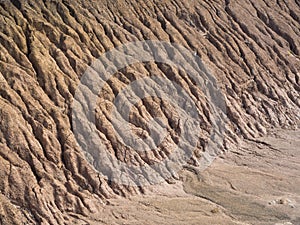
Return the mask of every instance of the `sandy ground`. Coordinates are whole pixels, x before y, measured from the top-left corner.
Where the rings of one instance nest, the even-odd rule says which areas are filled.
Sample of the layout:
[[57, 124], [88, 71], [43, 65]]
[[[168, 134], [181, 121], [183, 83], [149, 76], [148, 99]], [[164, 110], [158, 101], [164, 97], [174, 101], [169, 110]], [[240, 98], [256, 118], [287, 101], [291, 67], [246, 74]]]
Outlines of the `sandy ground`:
[[134, 196], [130, 200], [122, 199], [109, 200], [109, 204], [104, 207], [102, 211], [92, 216], [95, 220], [91, 221], [84, 219], [82, 224], [90, 223], [95, 224], [188, 224], [229, 224], [282, 225], [300, 225], [300, 130], [292, 131], [275, 130], [265, 137], [253, 141], [245, 140], [240, 146], [238, 151], [227, 152], [218, 159], [205, 171], [198, 175], [192, 171], [184, 170], [181, 174], [182, 183], [165, 187], [157, 186], [153, 188], [153, 192], [143, 196]]

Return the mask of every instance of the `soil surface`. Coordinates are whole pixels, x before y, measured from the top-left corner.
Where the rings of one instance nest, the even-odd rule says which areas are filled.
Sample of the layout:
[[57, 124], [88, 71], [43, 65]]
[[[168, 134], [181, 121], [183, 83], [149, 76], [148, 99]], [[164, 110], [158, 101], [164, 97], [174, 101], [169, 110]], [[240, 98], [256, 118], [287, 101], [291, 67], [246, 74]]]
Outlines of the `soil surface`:
[[[296, 0], [277, 1], [267, 0], [162, 1], [88, 0], [0, 0], [0, 224], [157, 224], [291, 224], [299, 225], [299, 142], [300, 94], [300, 2]], [[78, 86], [92, 93], [98, 81], [82, 79], [88, 68], [106, 52], [129, 42], [152, 40], [178, 44], [189, 50], [193, 56], [199, 57], [207, 70], [200, 73], [210, 73], [215, 82], [205, 83], [206, 87], [213, 87], [221, 93], [225, 108], [224, 128], [214, 137], [215, 114], [207, 94], [187, 72], [169, 64], [152, 61], [132, 64], [120, 70], [107, 80], [100, 93], [94, 93], [98, 98], [96, 105], [82, 104], [74, 111]], [[190, 105], [182, 100], [182, 95], [178, 94], [173, 98], [165, 99], [153, 96], [141, 99], [130, 107], [127, 123], [130, 133], [143, 140], [135, 146], [123, 144], [134, 140], [126, 138], [121, 113], [128, 109], [120, 110], [116, 121], [112, 113], [115, 101], [131, 83], [141, 80], [148, 80], [141, 85], [140, 93], [155, 93], [147, 84], [162, 85], [154, 76], [177, 84], [188, 99], [192, 101], [199, 118], [196, 122], [199, 129], [194, 129], [194, 123], [183, 120], [180, 113], [170, 102], [183, 102], [188, 109]], [[168, 165], [162, 169], [154, 166], [167, 159], [174, 153], [183, 134], [188, 141], [192, 135], [197, 137], [191, 156], [184, 165], [184, 169], [175, 170]], [[116, 175], [117, 180], [127, 174], [130, 186], [111, 180], [115, 161], [124, 165], [133, 165], [138, 168], [134, 173], [126, 172]], [[205, 171], [201, 170], [202, 162], [206, 160], [209, 142], [213, 137], [217, 142], [217, 160]], [[167, 132], [167, 136], [156, 148], [146, 152], [136, 151], [134, 147], [157, 142], [156, 136], [161, 136], [160, 128]], [[179, 51], [173, 51], [169, 56], [185, 65], [192, 65], [192, 57], [187, 57]], [[152, 169], [163, 182], [158, 185], [151, 185], [151, 177], [144, 174], [143, 168]], [[122, 57], [112, 57], [102, 65], [118, 65], [124, 63]], [[85, 122], [83, 115], [92, 111], [96, 122], [92, 125]], [[90, 136], [75, 132], [75, 129], [88, 130], [92, 127], [97, 130]], [[158, 118], [159, 129], [152, 129], [148, 123]], [[101, 141], [106, 158], [95, 149]], [[88, 156], [81, 148], [92, 145], [91, 152]], [[155, 48], [155, 55], [164, 58], [160, 48]], [[120, 99], [126, 103], [132, 101], [131, 96]], [[215, 100], [222, 98], [214, 93], [209, 93]], [[138, 186], [141, 176], [146, 185]], [[90, 157], [104, 160], [98, 163]], [[150, 44], [143, 47], [154, 50]], [[88, 97], [80, 92], [82, 99]], [[126, 51], [132, 55], [132, 48]], [[170, 175], [166, 180], [164, 174]]]
[[181, 181], [174, 185], [154, 185], [146, 195], [130, 197], [129, 199], [115, 199], [109, 200], [107, 205], [101, 209], [100, 213], [92, 214], [89, 218], [81, 217], [82, 224], [178, 224], [196, 224], [261, 225], [277, 225], [300, 224], [300, 176], [299, 172], [300, 166], [300, 153], [299, 149], [300, 139], [300, 130], [275, 130], [268, 135], [250, 142], [245, 140], [237, 151], [225, 153], [212, 164], [205, 172], [199, 174], [189, 170], [182, 170]]

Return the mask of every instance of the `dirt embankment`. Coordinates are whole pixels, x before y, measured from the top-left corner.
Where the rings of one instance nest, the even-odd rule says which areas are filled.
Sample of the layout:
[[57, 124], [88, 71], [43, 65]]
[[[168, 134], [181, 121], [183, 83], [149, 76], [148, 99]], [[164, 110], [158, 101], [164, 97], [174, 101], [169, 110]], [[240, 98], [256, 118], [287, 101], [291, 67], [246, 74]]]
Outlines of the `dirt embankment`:
[[[225, 97], [229, 121], [225, 138], [224, 149], [231, 150], [241, 138], [251, 140], [267, 133], [268, 128], [281, 127], [296, 127], [299, 121], [300, 91], [300, 2], [291, 0], [285, 1], [250, 0], [246, 1], [114, 1], [62, 1], [58, 0], [32, 1], [13, 0], [0, 2], [0, 173], [0, 220], [2, 224], [71, 224], [85, 216], [100, 211], [109, 198], [144, 193], [147, 189], [127, 187], [109, 181], [104, 174], [98, 173], [89, 164], [76, 143], [71, 120], [72, 115], [71, 104], [81, 77], [90, 64], [105, 52], [125, 43], [141, 40], [157, 40], [177, 43], [189, 49], [199, 56], [215, 77]], [[201, 91], [185, 73], [169, 66], [153, 62], [136, 64], [123, 69], [108, 81], [96, 117], [99, 123], [98, 130], [112, 156], [119, 160], [125, 161], [124, 148], [119, 142], [112, 126], [109, 113], [115, 96], [127, 85], [139, 78], [156, 74], [180, 84], [195, 100], [200, 114], [203, 133], [199, 140], [196, 151], [201, 153], [205, 150], [206, 140], [211, 130], [210, 109], [201, 97]], [[176, 144], [177, 121], [169, 105], [156, 98], [144, 99], [134, 108], [132, 126], [146, 131], [145, 121], [152, 117], [159, 116], [165, 120], [172, 136], [168, 144]], [[168, 155], [168, 149], [162, 147], [159, 153], [146, 156], [132, 153], [128, 157], [138, 164], [160, 160]], [[192, 164], [197, 165], [197, 161], [201, 154], [195, 154]], [[175, 176], [167, 182], [171, 183], [179, 177]]]

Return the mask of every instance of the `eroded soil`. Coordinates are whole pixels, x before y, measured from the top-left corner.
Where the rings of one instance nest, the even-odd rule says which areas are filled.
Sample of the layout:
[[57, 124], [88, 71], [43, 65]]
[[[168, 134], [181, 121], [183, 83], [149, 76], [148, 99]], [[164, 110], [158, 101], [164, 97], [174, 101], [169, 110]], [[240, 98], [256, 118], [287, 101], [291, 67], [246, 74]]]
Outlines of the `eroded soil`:
[[82, 221], [86, 220], [90, 224], [178, 224], [230, 224], [267, 225], [300, 224], [300, 176], [299, 172], [300, 164], [299, 142], [300, 138], [299, 130], [277, 130], [267, 136], [257, 139], [260, 143], [247, 141], [242, 143], [239, 151], [226, 153], [218, 159], [204, 172], [199, 174], [186, 170], [182, 172], [181, 177], [182, 181], [174, 185], [165, 185], [152, 187], [150, 192], [145, 196], [136, 196], [129, 199], [116, 199], [110, 200], [108, 205], [102, 208], [100, 212], [91, 216], [91, 220], [81, 217]]
[[[241, 221], [252, 223], [256, 213], [261, 221], [296, 221], [297, 199], [297, 185], [298, 153], [283, 150], [288, 146], [287, 140], [298, 141], [292, 135], [277, 139], [263, 140], [271, 145], [253, 142], [275, 128], [294, 129], [299, 122], [300, 58], [300, 4], [298, 0], [276, 1], [267, 0], [221, 1], [137, 1], [109, 0], [99, 1], [47, 0], [43, 1], [29, 0], [0, 0], [0, 224], [86, 224], [90, 220], [97, 224], [101, 221], [105, 224], [130, 221], [139, 224], [139, 220], [150, 218], [144, 223], [187, 221], [197, 224], [197, 218], [203, 216], [208, 224], [223, 219], [229, 224]], [[197, 107], [201, 120], [201, 133], [191, 161], [187, 167], [194, 172], [183, 172], [180, 177], [176, 174], [161, 185], [161, 192], [178, 192], [176, 188], [181, 178], [184, 182], [184, 190], [179, 193], [190, 196], [176, 198], [154, 197], [148, 200], [131, 200], [129, 206], [125, 206], [127, 199], [150, 192], [151, 187], [138, 188], [111, 182], [105, 173], [94, 169], [78, 146], [72, 125], [72, 104], [76, 90], [85, 71], [103, 53], [123, 44], [140, 40], [156, 40], [178, 43], [198, 55], [213, 75], [225, 99], [228, 120], [223, 142], [219, 150], [227, 153], [225, 163], [220, 159], [205, 173], [201, 175], [203, 182], [196, 180], [197, 167], [212, 130], [212, 113], [202, 91], [186, 73], [170, 66], [153, 62], [135, 64], [122, 69], [109, 80], [104, 91], [99, 94], [96, 117], [98, 133], [111, 157], [121, 162], [131, 161], [137, 165], [147, 165], [167, 158], [181, 130], [180, 118], [169, 104], [161, 99], [151, 98], [140, 101], [132, 110], [130, 126], [148, 137], [147, 122], [158, 115], [165, 122], [170, 134], [167, 144], [146, 155], [127, 148], [117, 138], [118, 129], [114, 129], [111, 119], [111, 110], [114, 99], [127, 86], [135, 80], [156, 75], [177, 83], [187, 92]], [[291, 209], [287, 204], [267, 204], [282, 197], [288, 197], [296, 207]], [[124, 218], [117, 211], [119, 207], [121, 212], [128, 211]], [[89, 215], [97, 215], [96, 221]], [[181, 56], [175, 51], [174, 56]], [[87, 139], [81, 138], [84, 144]], [[82, 107], [82, 111], [90, 109]]]
[[[119, 199], [110, 201], [109, 205], [105, 206], [101, 214], [103, 224], [203, 224], [232, 224], [267, 225], [300, 224], [300, 176], [299, 172], [300, 166], [300, 155], [299, 148], [300, 132], [292, 130], [277, 130], [267, 136], [257, 139], [260, 143], [247, 141], [242, 143], [239, 150], [226, 153], [218, 159], [204, 172], [199, 174], [186, 170], [181, 173], [182, 182], [175, 187], [157, 187], [145, 196], [139, 197], [134, 197], [129, 200]], [[164, 192], [158, 190], [169, 190]]]

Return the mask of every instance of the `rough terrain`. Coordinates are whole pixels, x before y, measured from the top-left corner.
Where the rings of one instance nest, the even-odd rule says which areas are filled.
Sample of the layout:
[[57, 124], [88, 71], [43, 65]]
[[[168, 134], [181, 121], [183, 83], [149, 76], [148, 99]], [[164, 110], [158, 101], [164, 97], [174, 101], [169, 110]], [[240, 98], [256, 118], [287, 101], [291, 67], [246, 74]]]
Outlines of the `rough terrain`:
[[[296, 129], [299, 123], [300, 107], [300, 2], [296, 0], [190, 1], [91, 1], [46, 0], [42, 1], [0, 0], [0, 224], [72, 224], [101, 223], [108, 224], [112, 223], [139, 224], [138, 220], [150, 216], [146, 223], [182, 224], [190, 218], [190, 224], [218, 224], [218, 218], [226, 224], [259, 224], [252, 215], [257, 213], [258, 219], [263, 224], [273, 224], [279, 221], [298, 224], [299, 180], [299, 133], [283, 133], [274, 141], [270, 132], [276, 128]], [[71, 106], [77, 85], [88, 66], [104, 52], [126, 43], [138, 40], [158, 40], [178, 43], [196, 53], [215, 77], [225, 97], [229, 119], [222, 149], [226, 154], [223, 164], [219, 158], [206, 172], [197, 175], [197, 161], [205, 150], [207, 138], [211, 130], [210, 109], [201, 97], [201, 91], [186, 74], [171, 67], [153, 62], [136, 64], [123, 69], [107, 82], [106, 92], [99, 95], [99, 105], [96, 117], [100, 136], [106, 141], [108, 151], [117, 159], [125, 162], [124, 147], [118, 141], [109, 117], [111, 103], [119, 92], [132, 81], [155, 74], [179, 83], [195, 100], [200, 113], [203, 131], [193, 157], [191, 171], [183, 170], [179, 178], [175, 176], [160, 187], [162, 194], [174, 189], [175, 198], [165, 197], [166, 201], [157, 201], [157, 196], [144, 201], [138, 199], [143, 194], [156, 192], [151, 187], [139, 188], [130, 187], [110, 182], [105, 175], [95, 171], [78, 147], [72, 128]], [[158, 115], [168, 122], [168, 128], [173, 135], [168, 144], [176, 144], [175, 137], [178, 132], [177, 119], [169, 105], [158, 99], [153, 98], [144, 100], [134, 108], [132, 125], [139, 130], [147, 130], [146, 121]], [[168, 149], [161, 147], [160, 152], [147, 156], [131, 153], [127, 156], [136, 163], [150, 163], [168, 156]], [[125, 204], [133, 195], [139, 200], [132, 200], [126, 209]], [[281, 198], [291, 199], [291, 203], [283, 199], [283, 204], [276, 204]], [[118, 206], [129, 215], [118, 213]], [[268, 139], [260, 141], [259, 137], [267, 135]], [[274, 192], [268, 193], [268, 187], [274, 187]], [[136, 207], [145, 211], [136, 214]], [[294, 147], [288, 148], [289, 140]], [[201, 216], [204, 222], [199, 222]]]
[[245, 142], [240, 146], [240, 150], [223, 155], [213, 163], [211, 167], [203, 173], [197, 176], [194, 172], [184, 170], [181, 175], [183, 182], [183, 186], [163, 187], [153, 187], [154, 193], [149, 193], [148, 197], [134, 197], [129, 200], [120, 199], [112, 200], [109, 205], [105, 207], [101, 214], [103, 224], [199, 224], [262, 225], [279, 225], [300, 224], [300, 176], [299, 172], [300, 166], [300, 155], [299, 148], [300, 132], [292, 130], [284, 131], [276, 130], [266, 136], [256, 140], [262, 143]]

